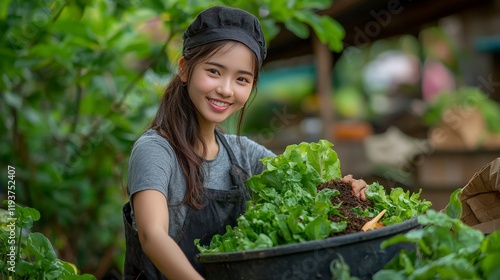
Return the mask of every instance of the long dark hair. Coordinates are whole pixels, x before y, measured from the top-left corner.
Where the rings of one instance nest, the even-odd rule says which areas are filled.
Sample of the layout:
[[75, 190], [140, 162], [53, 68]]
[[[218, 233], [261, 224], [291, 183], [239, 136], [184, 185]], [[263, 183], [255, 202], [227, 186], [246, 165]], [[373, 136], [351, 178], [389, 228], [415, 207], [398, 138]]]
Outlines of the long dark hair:
[[[172, 79], [165, 90], [158, 110], [149, 128], [156, 130], [158, 134], [165, 138], [170, 144], [174, 150], [186, 180], [187, 190], [185, 195], [183, 201], [192, 207], [199, 209], [203, 206], [201, 195], [204, 189], [203, 180], [204, 175], [202, 165], [206, 151], [206, 144], [200, 136], [200, 130], [195, 107], [192, 102], [187, 93], [187, 88], [181, 80], [182, 73], [178, 73]], [[189, 83], [194, 67], [200, 63], [204, 62], [228, 44], [240, 44], [233, 41], [220, 41], [203, 45], [192, 49], [183, 57], [186, 61], [186, 68], [181, 71], [186, 71]], [[237, 134], [240, 134], [244, 114], [248, 105], [255, 96], [254, 92], [239, 112], [237, 124]], [[255, 89], [258, 80], [259, 66], [256, 56], [254, 62], [254, 76], [253, 93]], [[201, 144], [203, 155], [197, 155], [195, 151], [195, 146], [198, 142]]]

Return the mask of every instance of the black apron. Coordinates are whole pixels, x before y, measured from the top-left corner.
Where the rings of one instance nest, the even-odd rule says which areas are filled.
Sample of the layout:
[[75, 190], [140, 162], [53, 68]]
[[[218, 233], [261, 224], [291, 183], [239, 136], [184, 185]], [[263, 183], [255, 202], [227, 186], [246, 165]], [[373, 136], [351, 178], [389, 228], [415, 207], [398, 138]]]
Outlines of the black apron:
[[[236, 219], [246, 211], [246, 202], [249, 198], [247, 192], [244, 182], [250, 177], [244, 169], [239, 166], [232, 150], [229, 146], [224, 136], [216, 129], [216, 134], [228, 153], [231, 163], [230, 177], [231, 177], [233, 187], [229, 190], [219, 190], [206, 188], [202, 198], [204, 205], [200, 210], [188, 206], [185, 222], [175, 240], [178, 244], [193, 266], [203, 277], [205, 273], [201, 265], [195, 258], [198, 251], [193, 241], [199, 238], [201, 245], [208, 246], [212, 237], [216, 234], [224, 235], [227, 225], [234, 226], [237, 224]], [[126, 247], [126, 252], [124, 270], [124, 279], [166, 279], [143, 252], [139, 240], [137, 231], [133, 229], [132, 224], [130, 201], [123, 206], [123, 215], [125, 231]]]

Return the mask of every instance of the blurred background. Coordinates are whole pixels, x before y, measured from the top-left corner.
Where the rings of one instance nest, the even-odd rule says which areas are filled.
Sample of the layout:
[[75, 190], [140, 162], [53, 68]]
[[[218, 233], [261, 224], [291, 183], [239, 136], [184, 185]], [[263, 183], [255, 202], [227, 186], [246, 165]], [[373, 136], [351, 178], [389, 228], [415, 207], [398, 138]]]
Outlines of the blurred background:
[[[120, 279], [124, 257], [121, 207], [127, 200], [126, 191], [127, 161], [133, 143], [145, 130], [156, 111], [162, 91], [175, 71], [182, 46], [182, 32], [198, 12], [209, 6], [220, 4], [243, 8], [261, 19], [268, 43], [268, 56], [263, 67], [257, 94], [247, 113], [242, 133], [280, 154], [288, 144], [325, 139], [331, 141], [340, 158], [342, 173], [365, 179], [369, 183], [378, 181], [387, 188], [402, 186], [432, 202], [436, 210], [442, 209], [455, 189], [463, 187], [476, 172], [500, 155], [500, 0], [433, 1], [429, 0], [371, 0], [301, 1], [279, 0], [218, 1], [130, 0], [43, 0], [37, 1], [5, 0], [0, 3], [0, 153], [1, 163], [0, 200], [7, 199], [7, 168], [12, 165], [16, 171], [16, 202], [40, 210], [41, 218], [32, 228], [48, 237], [60, 258], [74, 264], [83, 272], [95, 275], [97, 279]], [[232, 119], [223, 124], [228, 131], [234, 131], [234, 123]]]

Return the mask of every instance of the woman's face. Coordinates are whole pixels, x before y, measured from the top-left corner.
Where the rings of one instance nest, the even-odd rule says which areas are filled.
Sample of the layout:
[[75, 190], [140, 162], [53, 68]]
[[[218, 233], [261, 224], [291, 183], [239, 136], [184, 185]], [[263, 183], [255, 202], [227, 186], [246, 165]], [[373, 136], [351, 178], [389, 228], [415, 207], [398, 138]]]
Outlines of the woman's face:
[[[253, 52], [243, 44], [237, 43], [231, 43], [225, 45], [211, 57], [195, 66], [187, 86], [189, 96], [197, 111], [198, 118], [201, 126], [212, 125], [223, 121], [243, 107], [249, 97], [254, 85], [254, 62], [255, 58]], [[182, 67], [186, 60], [181, 59], [180, 66]], [[187, 76], [182, 77], [183, 82], [187, 82]]]

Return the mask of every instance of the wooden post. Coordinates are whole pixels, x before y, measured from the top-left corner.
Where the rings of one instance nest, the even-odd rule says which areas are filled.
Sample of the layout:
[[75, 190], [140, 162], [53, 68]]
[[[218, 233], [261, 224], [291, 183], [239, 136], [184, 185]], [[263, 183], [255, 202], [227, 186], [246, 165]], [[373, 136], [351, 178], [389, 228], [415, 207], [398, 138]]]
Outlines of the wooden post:
[[315, 34], [313, 36], [313, 45], [316, 69], [316, 74], [317, 80], [316, 80], [319, 105], [319, 111], [322, 122], [322, 131], [321, 138], [333, 142], [334, 138], [334, 119], [335, 113], [332, 104], [332, 67], [333, 63], [332, 54], [327, 45], [323, 44]]

